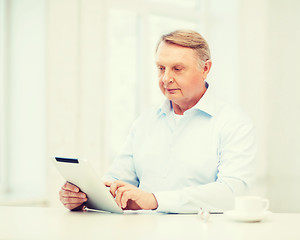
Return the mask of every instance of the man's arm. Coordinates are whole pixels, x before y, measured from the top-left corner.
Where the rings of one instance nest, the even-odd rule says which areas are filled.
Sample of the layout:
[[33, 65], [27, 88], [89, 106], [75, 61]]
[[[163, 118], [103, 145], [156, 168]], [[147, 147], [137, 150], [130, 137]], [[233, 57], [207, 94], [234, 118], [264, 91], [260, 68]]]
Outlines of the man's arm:
[[103, 182], [113, 182], [117, 180], [121, 180], [134, 186], [138, 186], [139, 184], [139, 180], [136, 174], [136, 172], [133, 160], [133, 140], [135, 132], [135, 122], [132, 127], [123, 147], [122, 147], [120, 152], [114, 160], [108, 171], [102, 178]]
[[106, 186], [110, 187], [110, 192], [116, 199], [118, 206], [125, 210], [156, 210], [160, 212], [171, 213], [197, 213], [202, 208], [211, 211], [221, 211], [233, 208], [233, 198], [234, 196], [229, 186], [236, 188], [244, 188], [244, 186], [238, 186], [242, 183], [239, 181], [229, 180], [229, 182], [225, 183], [216, 182], [195, 187], [190, 187], [179, 190], [172, 191], [156, 192], [153, 193], [144, 191], [130, 184], [121, 181], [105, 182]]
[[124, 208], [125, 204], [127, 209], [136, 209], [131, 205], [126, 203], [133, 203], [138, 205], [137, 209], [156, 209], [160, 212], [183, 213], [197, 213], [202, 208], [211, 211], [221, 211], [233, 208], [234, 200], [234, 196], [245, 194], [249, 185], [250, 180], [254, 173], [253, 168], [253, 160], [255, 155], [256, 149], [254, 142], [253, 125], [249, 122], [243, 122], [231, 128], [225, 128], [220, 137], [219, 162], [216, 182], [195, 186], [187, 187], [179, 190], [167, 191], [162, 191], [144, 194], [145, 192], [133, 186], [125, 187], [125, 183], [117, 181], [112, 184], [110, 183], [112, 193], [116, 198], [119, 205]]
[[250, 121], [242, 121], [231, 127], [225, 127], [220, 136], [219, 162], [218, 169], [217, 178], [215, 182], [202, 185], [189, 187], [173, 191], [153, 192], [158, 202], [158, 207], [157, 211], [165, 212], [184, 213], [196, 213], [201, 208], [211, 211], [219, 211], [231, 209], [234, 207], [234, 197], [238, 195], [244, 195], [250, 187], [254, 174], [254, 159], [256, 152], [256, 148], [253, 125]]

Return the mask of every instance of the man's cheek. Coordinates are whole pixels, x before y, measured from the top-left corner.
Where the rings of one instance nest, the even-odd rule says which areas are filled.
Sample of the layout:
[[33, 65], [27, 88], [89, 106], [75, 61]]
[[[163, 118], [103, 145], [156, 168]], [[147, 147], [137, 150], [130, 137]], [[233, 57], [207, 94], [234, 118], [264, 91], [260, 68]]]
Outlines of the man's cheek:
[[163, 82], [161, 80], [159, 83], [159, 87], [163, 94], [165, 93], [165, 90], [163, 86]]

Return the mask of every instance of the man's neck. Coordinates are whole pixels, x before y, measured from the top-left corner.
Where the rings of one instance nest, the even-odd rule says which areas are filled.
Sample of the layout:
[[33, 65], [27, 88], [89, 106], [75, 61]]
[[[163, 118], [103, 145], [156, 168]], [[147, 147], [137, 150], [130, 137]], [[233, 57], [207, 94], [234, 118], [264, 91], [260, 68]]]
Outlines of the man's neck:
[[199, 100], [197, 102], [188, 104], [183, 104], [172, 102], [173, 107], [175, 114], [182, 115], [184, 114], [184, 112], [192, 108], [192, 107], [196, 105]]
[[172, 101], [172, 104], [175, 114], [182, 115], [184, 114], [184, 112], [190, 109], [196, 105], [205, 93], [207, 89], [205, 87], [205, 91], [199, 97], [199, 98], [191, 100], [192, 101], [188, 101], [176, 102]]

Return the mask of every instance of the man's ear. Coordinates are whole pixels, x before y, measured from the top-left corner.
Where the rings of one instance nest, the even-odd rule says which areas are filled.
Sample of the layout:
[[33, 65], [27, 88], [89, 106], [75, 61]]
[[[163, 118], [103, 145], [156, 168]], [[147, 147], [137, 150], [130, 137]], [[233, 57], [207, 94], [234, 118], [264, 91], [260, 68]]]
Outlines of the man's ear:
[[211, 60], [207, 60], [204, 65], [203, 70], [203, 74], [205, 80], [210, 70], [212, 65], [212, 61]]

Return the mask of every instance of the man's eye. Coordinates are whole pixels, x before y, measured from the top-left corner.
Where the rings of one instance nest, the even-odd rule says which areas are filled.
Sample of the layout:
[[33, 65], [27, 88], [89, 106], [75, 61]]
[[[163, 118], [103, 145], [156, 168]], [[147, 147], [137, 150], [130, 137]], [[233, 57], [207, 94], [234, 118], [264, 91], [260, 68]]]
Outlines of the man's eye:
[[162, 66], [158, 67], [158, 68], [160, 71], [164, 71], [164, 67], [160, 67]]
[[175, 67], [174, 70], [176, 71], [180, 71], [184, 68], [176, 67]]

